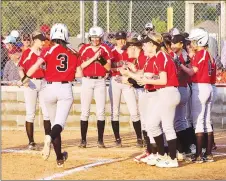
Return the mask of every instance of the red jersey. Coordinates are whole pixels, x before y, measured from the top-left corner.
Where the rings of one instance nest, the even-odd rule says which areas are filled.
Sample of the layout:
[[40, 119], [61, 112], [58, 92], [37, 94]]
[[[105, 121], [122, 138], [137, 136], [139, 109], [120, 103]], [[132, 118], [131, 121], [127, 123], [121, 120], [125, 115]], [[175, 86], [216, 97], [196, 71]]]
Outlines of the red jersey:
[[[83, 75], [86, 76], [105, 76], [107, 71], [99, 62], [95, 61], [83, 69]], [[89, 44], [85, 44], [87, 45], [83, 45], [79, 52], [80, 56], [79, 59], [81, 64], [85, 61], [91, 58], [95, 55], [96, 52], [94, 52], [91, 45]], [[107, 60], [112, 60], [113, 56], [112, 55], [111, 50], [107, 45], [103, 44], [101, 44], [98, 50], [101, 50], [101, 56]]]
[[[118, 68], [123, 67], [121, 66], [127, 62], [132, 62], [133, 64], [134, 59], [129, 58], [127, 52], [128, 51], [123, 50], [122, 49], [120, 53], [116, 48], [113, 48], [111, 51], [113, 57], [111, 63], [111, 67], [114, 68]], [[112, 76], [121, 75], [119, 71], [111, 71], [111, 74]]]
[[170, 56], [170, 55], [167, 54], [161, 51], [156, 55], [156, 61], [154, 63], [154, 72], [156, 75], [160, 75], [158, 74], [163, 71], [167, 73], [167, 81], [166, 85], [155, 85], [156, 90], [157, 89], [172, 86], [178, 87], [179, 85], [177, 77], [177, 73], [176, 66], [174, 62]]
[[139, 70], [143, 70], [145, 64], [148, 58], [148, 57], [144, 55], [144, 51], [140, 51], [140, 53], [137, 61], [136, 68]]
[[46, 80], [52, 82], [72, 81], [73, 81], [75, 77], [76, 67], [77, 69], [78, 61], [77, 56], [70, 51], [72, 50], [67, 49], [61, 45], [57, 44], [53, 46], [48, 48], [47, 48], [45, 52], [43, 50], [43, 55], [41, 56], [44, 60], [46, 64], [46, 68], [45, 77]]
[[213, 58], [213, 61], [211, 65], [212, 65], [211, 78], [211, 84], [215, 84], [216, 82], [216, 71], [217, 73], [216, 68], [216, 62]]
[[[156, 59], [156, 57], [154, 56], [151, 58], [147, 58], [147, 60], [144, 66], [144, 74], [147, 73], [154, 73], [154, 63]], [[155, 88], [155, 86], [150, 84], [146, 84], [145, 87], [145, 89], [150, 90], [156, 89]]]
[[193, 58], [192, 62], [192, 66], [196, 67], [198, 68], [198, 72], [195, 73], [192, 77], [192, 82], [195, 83], [211, 83], [211, 73], [212, 68], [210, 56], [208, 52], [209, 51], [203, 50], [198, 51]]
[[[24, 73], [26, 74], [30, 68], [34, 65], [40, 56], [41, 55], [37, 55], [34, 51], [29, 48], [27, 49], [23, 52], [19, 62], [19, 66], [20, 66], [24, 69]], [[39, 67], [31, 77], [34, 78], [43, 78], [44, 76], [44, 71], [40, 66], [40, 69]]]

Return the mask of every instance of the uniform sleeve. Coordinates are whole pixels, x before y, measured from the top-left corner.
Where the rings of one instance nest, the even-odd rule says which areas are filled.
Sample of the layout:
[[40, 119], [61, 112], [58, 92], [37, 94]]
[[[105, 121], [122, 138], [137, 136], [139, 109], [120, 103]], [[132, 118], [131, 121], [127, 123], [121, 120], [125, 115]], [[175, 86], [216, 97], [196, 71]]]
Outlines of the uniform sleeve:
[[25, 64], [23, 63], [24, 61], [27, 57], [28, 56], [27, 51], [24, 51], [21, 56], [19, 61], [18, 66], [20, 66], [25, 69]]
[[47, 48], [43, 48], [41, 52], [40, 57], [41, 58], [46, 62], [48, 59], [48, 57], [51, 55], [47, 52], [51, 49], [48, 47]]
[[80, 49], [78, 53], [79, 55], [78, 59], [77, 60], [77, 66], [81, 66], [81, 65], [84, 61], [86, 58], [85, 51], [85, 47], [86, 49], [87, 45], [83, 45], [81, 49]]
[[113, 59], [113, 55], [111, 50], [110, 47], [109, 47], [106, 45], [102, 45], [102, 53], [101, 53], [103, 57], [107, 60], [112, 60]]
[[156, 66], [157, 64], [158, 70], [159, 72], [163, 72], [162, 71], [166, 72], [166, 67], [167, 61], [170, 61], [168, 60], [167, 59], [163, 54], [164, 53], [160, 53], [157, 57]]

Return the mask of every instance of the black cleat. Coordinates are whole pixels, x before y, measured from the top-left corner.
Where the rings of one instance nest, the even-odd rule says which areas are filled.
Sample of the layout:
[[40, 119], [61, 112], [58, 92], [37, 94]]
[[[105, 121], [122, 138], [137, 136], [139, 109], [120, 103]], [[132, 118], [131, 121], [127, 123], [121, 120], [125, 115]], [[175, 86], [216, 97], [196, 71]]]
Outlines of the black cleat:
[[28, 146], [28, 149], [31, 150], [36, 150], [37, 148], [37, 144], [33, 142], [30, 142]]
[[116, 147], [122, 147], [121, 140], [120, 138], [115, 141]]
[[97, 143], [97, 147], [100, 148], [106, 148], [103, 141], [98, 141]]
[[203, 160], [206, 162], [214, 162], [213, 155], [211, 154], [209, 155], [204, 155]]
[[197, 156], [194, 161], [196, 163], [203, 163], [204, 161], [203, 157], [201, 156]]
[[137, 145], [135, 146], [142, 148], [143, 146], [143, 140], [141, 139], [137, 139]]
[[68, 158], [68, 153], [67, 152], [63, 152], [62, 155], [63, 158], [59, 160], [57, 160], [57, 167], [59, 168], [64, 167], [64, 163]]
[[79, 146], [77, 147], [82, 148], [86, 148], [86, 146], [87, 142], [85, 140], [81, 140], [81, 142]]

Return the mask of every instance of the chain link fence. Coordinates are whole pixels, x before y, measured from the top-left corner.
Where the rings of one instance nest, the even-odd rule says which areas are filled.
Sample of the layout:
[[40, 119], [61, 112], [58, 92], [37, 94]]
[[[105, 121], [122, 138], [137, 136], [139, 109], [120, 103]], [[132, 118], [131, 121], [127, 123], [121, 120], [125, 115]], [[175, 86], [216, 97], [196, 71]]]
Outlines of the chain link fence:
[[[167, 9], [170, 5], [173, 9], [173, 27], [177, 27], [181, 31], [185, 31], [185, 1], [96, 1], [97, 6], [94, 8], [94, 1], [84, 1], [84, 20], [81, 16], [81, 2], [77, 1], [22, 1], [9, 1], [3, 0], [1, 3], [2, 10], [1, 17], [1, 35], [5, 37], [7, 35], [13, 30], [18, 30], [21, 34], [26, 33], [30, 33], [41, 28], [39, 27], [44, 24], [52, 25], [58, 21], [67, 25], [70, 33], [70, 37], [82, 37], [89, 29], [93, 25], [95, 20], [98, 26], [100, 26], [107, 32], [115, 32], [121, 30], [140, 33], [142, 32], [146, 23], [152, 21], [155, 27], [157, 32], [167, 32]], [[219, 44], [221, 42], [220, 37], [219, 24], [219, 4], [217, 3], [210, 4], [204, 3], [195, 3], [194, 10], [194, 26], [200, 26], [208, 29], [208, 31], [216, 36]], [[3, 74], [4, 66], [8, 60], [7, 51], [3, 50], [1, 52], [1, 74]], [[81, 20], [84, 24], [84, 32], [81, 32]], [[81, 42], [81, 39], [72, 39], [79, 42], [77, 44]]]

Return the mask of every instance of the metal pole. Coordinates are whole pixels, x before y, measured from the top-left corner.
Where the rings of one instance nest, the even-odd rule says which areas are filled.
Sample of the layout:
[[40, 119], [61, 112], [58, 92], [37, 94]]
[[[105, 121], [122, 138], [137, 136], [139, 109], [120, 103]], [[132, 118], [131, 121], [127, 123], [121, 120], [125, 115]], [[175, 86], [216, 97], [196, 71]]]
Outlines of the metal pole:
[[80, 0], [80, 30], [81, 38], [82, 42], [85, 42], [85, 24], [84, 21], [85, 23], [85, 19], [84, 12], [85, 12], [84, 9], [84, 1], [82, 0]]
[[98, 4], [96, 3], [99, 3], [95, 0], [94, 2], [93, 0], [93, 26], [97, 26], [98, 20]]
[[129, 12], [129, 24], [128, 31], [131, 32], [132, 30], [132, 0], [130, 1]]
[[110, 10], [108, 9], [110, 9], [109, 5], [109, 1], [105, 2], [107, 3], [107, 32], [109, 33], [110, 26], [110, 22], [109, 18]]

